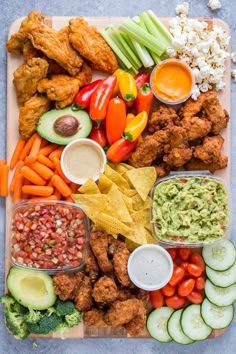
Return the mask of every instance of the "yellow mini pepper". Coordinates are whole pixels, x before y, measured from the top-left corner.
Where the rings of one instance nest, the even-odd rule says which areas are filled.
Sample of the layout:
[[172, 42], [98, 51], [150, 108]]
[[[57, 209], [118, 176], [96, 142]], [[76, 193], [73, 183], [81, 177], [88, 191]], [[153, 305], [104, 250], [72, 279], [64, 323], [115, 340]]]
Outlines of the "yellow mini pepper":
[[137, 91], [136, 84], [134, 77], [129, 73], [128, 72], [124, 72], [124, 74], [120, 75], [118, 79], [119, 87], [120, 92], [122, 97], [125, 101], [131, 101], [135, 99], [137, 95]]
[[134, 117], [129, 120], [124, 131], [124, 137], [126, 140], [133, 141], [137, 139], [141, 134], [144, 130], [147, 124], [148, 116], [146, 111], [143, 111]]
[[117, 69], [113, 74], [117, 79], [115, 87], [113, 91], [113, 95], [112, 96], [114, 97], [118, 95], [119, 91], [119, 79], [121, 76], [122, 75], [126, 72], [125, 71], [121, 69]]

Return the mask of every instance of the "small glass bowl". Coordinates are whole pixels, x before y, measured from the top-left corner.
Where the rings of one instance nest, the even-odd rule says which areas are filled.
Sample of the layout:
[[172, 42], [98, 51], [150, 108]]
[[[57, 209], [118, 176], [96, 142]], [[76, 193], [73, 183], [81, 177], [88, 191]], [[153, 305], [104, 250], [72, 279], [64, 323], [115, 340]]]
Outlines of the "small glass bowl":
[[46, 201], [22, 201], [14, 206], [10, 227], [10, 258], [13, 265], [19, 267], [46, 271], [50, 274], [54, 274], [60, 271], [77, 271], [84, 267], [87, 253], [87, 249], [89, 237], [89, 220], [81, 208], [77, 205], [69, 202], [44, 200]]
[[[163, 60], [161, 63], [156, 65], [153, 69], [151, 73], [150, 80], [150, 86], [152, 91], [154, 95], [159, 101], [168, 105], [179, 105], [185, 102], [191, 95], [194, 84], [194, 77], [191, 69], [189, 65], [182, 60], [178, 59], [171, 58], [169, 59]], [[160, 67], [165, 65], [167, 63], [175, 63], [175, 62], [182, 65], [186, 68], [189, 73], [191, 80], [192, 83], [191, 88], [188, 94], [182, 98], [178, 100], [170, 101], [172, 100], [165, 99], [159, 96], [156, 92], [154, 88], [153, 81], [154, 76], [156, 71], [160, 69]]]

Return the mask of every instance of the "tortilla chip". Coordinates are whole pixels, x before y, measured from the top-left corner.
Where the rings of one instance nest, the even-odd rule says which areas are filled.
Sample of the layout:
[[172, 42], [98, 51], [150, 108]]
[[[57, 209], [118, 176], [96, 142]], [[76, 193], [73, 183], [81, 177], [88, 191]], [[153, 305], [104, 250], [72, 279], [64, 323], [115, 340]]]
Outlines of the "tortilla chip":
[[108, 165], [105, 166], [105, 171], [104, 173], [106, 177], [107, 177], [118, 186], [121, 190], [127, 189], [131, 188], [130, 187], [128, 183], [121, 175], [114, 170]]
[[134, 211], [133, 206], [132, 199], [128, 197], [124, 194], [122, 194], [122, 197], [124, 201], [129, 212], [132, 213]]
[[130, 170], [126, 172], [127, 176], [129, 177], [130, 181], [142, 199], [145, 201], [152, 187], [156, 180], [156, 171], [154, 167], [142, 167], [144, 168], [139, 168]]
[[139, 196], [141, 195], [137, 194], [135, 195], [131, 198], [133, 203], [133, 209], [136, 211], [141, 210], [145, 210], [150, 208], [151, 204], [151, 199], [149, 196], [144, 202], [143, 199]]
[[116, 172], [122, 175], [126, 173], [124, 172], [126, 172], [130, 170], [134, 169], [135, 168], [127, 164], [123, 163], [118, 163], [120, 164], [116, 164], [113, 168], [113, 166], [111, 166]]
[[146, 240], [148, 244], [157, 244], [157, 242], [153, 237], [151, 231], [150, 233], [147, 229], [145, 230], [146, 234]]
[[144, 226], [140, 224], [130, 224], [131, 232], [128, 232], [130, 233], [123, 236], [125, 236], [130, 240], [139, 245], [142, 245], [147, 243], [146, 236], [146, 232]]
[[131, 214], [132, 218], [134, 223], [141, 224], [143, 225], [150, 224], [150, 212], [147, 208], [146, 210], [142, 210], [136, 211], [132, 213]]
[[88, 195], [78, 194], [72, 194], [72, 197], [75, 202], [76, 203], [80, 205], [89, 218], [93, 221], [94, 221], [94, 215], [98, 213], [102, 212], [108, 208], [106, 195], [98, 194], [91, 195], [87, 194]]
[[126, 246], [129, 251], [131, 252], [135, 249], [140, 246], [140, 245], [126, 238], [125, 241]]
[[93, 179], [91, 178], [90, 178], [79, 188], [79, 192], [83, 194], [100, 194], [100, 191], [97, 185]]
[[94, 220], [95, 226], [102, 229], [108, 233], [112, 235], [114, 235], [121, 234], [125, 236], [129, 234], [131, 232], [131, 228], [129, 227], [125, 224], [118, 220], [118, 219], [104, 213], [98, 213], [100, 214], [96, 214]]
[[137, 195], [137, 191], [133, 189], [126, 189], [122, 191], [124, 192], [123, 193], [128, 197], [134, 197], [132, 196]]
[[118, 218], [120, 221], [125, 222], [132, 222], [132, 219], [124, 201], [122, 192], [114, 185], [113, 185], [107, 195], [108, 200], [110, 209], [107, 213], [111, 215]]
[[106, 194], [107, 194], [112, 186], [113, 185], [115, 185], [110, 179], [103, 174], [99, 173], [101, 174], [99, 174], [98, 187], [101, 192], [101, 193]]

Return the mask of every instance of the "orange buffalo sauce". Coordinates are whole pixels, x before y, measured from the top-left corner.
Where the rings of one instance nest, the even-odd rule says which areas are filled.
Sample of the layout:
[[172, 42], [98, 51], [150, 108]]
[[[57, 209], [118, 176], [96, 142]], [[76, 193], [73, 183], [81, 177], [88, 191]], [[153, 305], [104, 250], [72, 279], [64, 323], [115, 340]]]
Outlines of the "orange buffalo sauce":
[[174, 103], [178, 103], [182, 102], [189, 97], [192, 89], [193, 84], [193, 80], [190, 68], [185, 64], [180, 61], [176, 60], [169, 60], [165, 61], [155, 68], [151, 76], [151, 85], [153, 92], [158, 99], [165, 102]]

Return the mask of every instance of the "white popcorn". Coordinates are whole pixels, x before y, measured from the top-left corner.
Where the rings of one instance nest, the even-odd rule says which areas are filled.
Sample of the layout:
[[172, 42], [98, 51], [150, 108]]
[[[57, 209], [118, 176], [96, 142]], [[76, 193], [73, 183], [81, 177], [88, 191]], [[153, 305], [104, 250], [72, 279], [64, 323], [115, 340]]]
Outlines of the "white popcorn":
[[216, 90], [218, 91], [224, 89], [226, 84], [224, 83], [226, 82], [218, 82], [216, 85]]
[[197, 85], [194, 85], [192, 91], [191, 97], [193, 100], [197, 100], [197, 99], [200, 95], [200, 91]]
[[231, 71], [231, 75], [235, 83], [236, 81], [236, 69], [234, 69]]
[[168, 47], [166, 51], [169, 57], [172, 58], [176, 56], [176, 50], [175, 52], [174, 48], [170, 47]]
[[172, 45], [177, 48], [180, 49], [185, 47], [185, 42], [184, 38], [176, 38], [174, 37], [172, 41]]
[[176, 8], [176, 14], [178, 15], [182, 14], [187, 15], [189, 10], [189, 4], [188, 2], [184, 2], [182, 3], [177, 5]]
[[220, 9], [221, 7], [221, 2], [218, 0], [209, 0], [208, 5], [209, 8], [214, 11], [215, 10]]
[[236, 53], [231, 53], [231, 59], [233, 63], [236, 63]]

